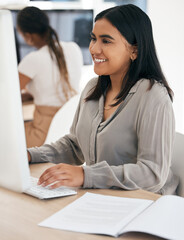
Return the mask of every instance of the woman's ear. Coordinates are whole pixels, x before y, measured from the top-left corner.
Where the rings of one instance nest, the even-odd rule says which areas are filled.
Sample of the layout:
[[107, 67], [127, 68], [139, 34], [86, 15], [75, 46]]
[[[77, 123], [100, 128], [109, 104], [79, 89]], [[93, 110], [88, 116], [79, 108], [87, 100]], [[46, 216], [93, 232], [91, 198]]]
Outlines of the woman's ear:
[[130, 57], [133, 62], [137, 57], [138, 55], [138, 50], [136, 45], [132, 45], [134, 46], [131, 46], [131, 53]]

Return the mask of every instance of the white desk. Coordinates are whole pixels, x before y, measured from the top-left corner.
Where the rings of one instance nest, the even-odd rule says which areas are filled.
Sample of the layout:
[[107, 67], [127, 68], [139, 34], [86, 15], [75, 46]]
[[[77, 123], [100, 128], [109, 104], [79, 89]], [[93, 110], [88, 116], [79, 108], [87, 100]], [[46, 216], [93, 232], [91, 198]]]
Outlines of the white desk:
[[35, 106], [33, 102], [31, 101], [29, 102], [24, 102], [22, 106], [23, 116], [24, 121], [28, 121], [33, 120], [33, 115], [35, 108]]
[[[61, 198], [49, 200], [40, 200], [25, 194], [16, 193], [2, 188], [0, 188], [0, 239], [3, 240], [109, 240], [113, 237], [98, 235], [86, 234], [59, 230], [46, 228], [37, 226], [41, 221], [50, 216], [61, 209], [81, 196], [87, 191], [94, 193], [98, 193], [108, 195], [137, 198], [143, 198], [148, 199], [155, 200], [161, 196], [146, 191], [140, 190], [134, 191], [112, 190], [104, 189], [94, 190], [96, 189], [86, 190], [80, 189], [77, 195]], [[162, 239], [157, 237], [145, 234], [137, 233], [131, 233], [122, 235], [118, 239], [141, 240], [145, 240]], [[30, 166], [32, 175], [38, 177], [44, 170], [50, 166], [48, 162], [47, 164], [34, 164]]]

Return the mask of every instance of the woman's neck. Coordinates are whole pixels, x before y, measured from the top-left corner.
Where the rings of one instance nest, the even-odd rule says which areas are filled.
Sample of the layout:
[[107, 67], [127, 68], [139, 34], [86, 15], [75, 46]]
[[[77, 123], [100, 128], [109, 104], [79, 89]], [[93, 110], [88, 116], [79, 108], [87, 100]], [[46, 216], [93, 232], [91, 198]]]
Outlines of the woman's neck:
[[34, 42], [34, 46], [38, 49], [39, 49], [44, 46], [48, 44], [47, 43], [44, 37], [43, 37], [38, 34], [32, 34], [32, 37]]
[[111, 81], [111, 88], [110, 86], [111, 92], [116, 92], [118, 94], [120, 92], [123, 80], [122, 79], [124, 78], [118, 78], [110, 77]]
[[46, 42], [37, 42], [39, 43], [35, 43], [35, 47], [38, 49], [42, 48], [43, 46], [47, 45]]

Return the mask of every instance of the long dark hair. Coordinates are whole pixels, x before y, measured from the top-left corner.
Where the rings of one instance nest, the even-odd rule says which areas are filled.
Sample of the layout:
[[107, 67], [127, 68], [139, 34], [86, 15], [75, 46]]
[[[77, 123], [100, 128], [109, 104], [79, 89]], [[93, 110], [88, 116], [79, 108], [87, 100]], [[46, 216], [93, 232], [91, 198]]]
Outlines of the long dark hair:
[[[107, 19], [111, 24], [117, 28], [122, 35], [128, 42], [130, 44], [137, 47], [138, 54], [136, 60], [132, 61], [130, 67], [123, 80], [120, 92], [116, 97], [117, 102], [111, 106], [117, 105], [125, 99], [128, 93], [134, 84], [140, 79], [145, 78], [150, 80], [150, 89], [156, 81], [164, 85], [166, 88], [172, 101], [173, 99], [173, 93], [166, 80], [163, 73], [157, 56], [153, 38], [152, 27], [151, 22], [148, 16], [139, 8], [131, 4], [123, 5], [110, 8], [99, 13], [95, 18], [95, 22], [103, 18]], [[88, 97], [87, 95], [86, 101], [91, 100], [97, 100], [105, 91], [110, 84], [110, 78], [107, 74], [107, 76], [99, 76], [97, 84], [95, 88], [90, 93]]]
[[48, 16], [43, 11], [38, 8], [34, 7], [25, 7], [25, 8], [21, 10], [18, 14], [17, 19], [17, 25], [21, 32], [24, 33], [34, 33], [38, 34], [45, 39], [48, 46], [51, 57], [53, 58], [53, 54], [54, 54], [57, 62], [61, 77], [60, 78], [62, 82], [62, 85], [64, 92], [65, 97], [68, 101], [69, 97], [75, 93], [76, 93], [71, 86], [69, 80], [68, 72], [64, 55], [63, 50], [59, 42], [59, 40], [58, 36], [56, 32], [50, 25]]

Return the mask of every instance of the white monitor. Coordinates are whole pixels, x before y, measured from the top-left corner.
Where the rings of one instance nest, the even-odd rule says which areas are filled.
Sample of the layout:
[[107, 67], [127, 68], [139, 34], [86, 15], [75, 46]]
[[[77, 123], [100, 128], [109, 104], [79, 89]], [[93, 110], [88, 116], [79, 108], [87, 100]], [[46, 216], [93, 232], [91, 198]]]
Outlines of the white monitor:
[[19, 192], [22, 192], [29, 187], [29, 176], [30, 176], [26, 149], [25, 134], [24, 129], [21, 100], [17, 66], [17, 62], [15, 44], [13, 24], [12, 17], [10, 11], [6, 10], [0, 10], [0, 186]]

